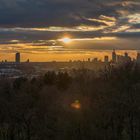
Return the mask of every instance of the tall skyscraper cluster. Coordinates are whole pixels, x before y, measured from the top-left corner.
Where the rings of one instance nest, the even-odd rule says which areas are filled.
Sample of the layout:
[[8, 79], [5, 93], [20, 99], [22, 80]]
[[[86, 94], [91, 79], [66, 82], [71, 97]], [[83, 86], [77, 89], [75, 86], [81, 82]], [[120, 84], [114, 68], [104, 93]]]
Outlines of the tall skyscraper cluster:
[[112, 62], [115, 63], [124, 63], [132, 61], [131, 60], [131, 58], [126, 51], [124, 54], [125, 55], [117, 55], [115, 51], [116, 50], [113, 50], [112, 55]]
[[140, 52], [137, 53], [136, 59], [134, 59], [132, 60], [132, 58], [127, 54], [129, 53], [125, 52], [124, 55], [118, 55], [114, 49], [112, 52], [111, 62], [109, 59], [109, 56], [105, 55], [107, 56], [104, 56], [104, 62], [106, 63], [110, 62], [115, 63], [120, 63], [118, 64], [122, 63], [126, 63], [131, 61], [137, 61], [135, 62], [140, 63]]

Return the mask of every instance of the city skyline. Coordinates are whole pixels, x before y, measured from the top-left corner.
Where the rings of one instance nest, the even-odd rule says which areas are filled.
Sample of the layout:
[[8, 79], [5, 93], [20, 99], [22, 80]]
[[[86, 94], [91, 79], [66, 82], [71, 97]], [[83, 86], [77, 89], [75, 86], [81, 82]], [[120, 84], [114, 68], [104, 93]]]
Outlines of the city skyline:
[[52, 59], [53, 60], [47, 59], [49, 60], [35, 61], [31, 60], [31, 58], [25, 58], [24, 53], [18, 52], [13, 53], [11, 54], [13, 58], [11, 59], [6, 59], [6, 56], [5, 59], [1, 59], [2, 62], [14, 62], [18, 63], [23, 62], [54, 62], [52, 61], [60, 62], [81, 61], [94, 61], [107, 62], [111, 62], [116, 63], [114, 62], [124, 61], [121, 59], [125, 58], [129, 58], [127, 59], [131, 61], [135, 60], [134, 61], [139, 59], [140, 52], [138, 51], [133, 51], [133, 55], [131, 54], [132, 52], [132, 50], [126, 50], [128, 51], [124, 50], [123, 51], [112, 49], [114, 50], [108, 50], [108, 52], [106, 53], [103, 51], [96, 51], [96, 55], [94, 54], [95, 52], [94, 50], [92, 55], [90, 55], [88, 54], [87, 56], [85, 55], [84, 54], [82, 59], [75, 58], [71, 59], [65, 59], [67, 60], [63, 59], [64, 60]]

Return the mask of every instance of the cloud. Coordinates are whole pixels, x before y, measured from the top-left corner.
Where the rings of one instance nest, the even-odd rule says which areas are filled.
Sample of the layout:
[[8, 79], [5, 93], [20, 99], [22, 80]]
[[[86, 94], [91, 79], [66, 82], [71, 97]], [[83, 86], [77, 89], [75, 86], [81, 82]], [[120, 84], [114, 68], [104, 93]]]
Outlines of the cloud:
[[[121, 20], [122, 22], [122, 17], [124, 18], [123, 19], [131, 13], [131, 15], [136, 14], [138, 14], [140, 10], [140, 2], [137, 0], [130, 0], [126, 1], [122, 0], [109, 0], [70, 0], [36, 0], [0, 0], [1, 3], [0, 8], [0, 26], [3, 27], [23, 27], [32, 28], [56, 26], [57, 27], [69, 27], [80, 26], [81, 24], [87, 26], [109, 26], [115, 23], [120, 23]], [[113, 21], [111, 19], [112, 17]]]
[[99, 2], [96, 0], [92, 1], [86, 0], [70, 0], [72, 1], [66, 0], [49, 0], [51, 1], [45, 0], [39, 0], [41, 1], [35, 0], [0, 0], [1, 1], [0, 12], [1, 12], [0, 17], [0, 22], [1, 26], [7, 25], [8, 26], [59, 26], [75, 26], [81, 24], [79, 23], [86, 24], [91, 24], [90, 22], [85, 20], [82, 18], [83, 16], [88, 18], [93, 16], [94, 17], [99, 16], [104, 14], [108, 14], [112, 13], [110, 11], [114, 12], [113, 6], [108, 6], [101, 3], [108, 3], [112, 2], [113, 3], [115, 1], [109, 1], [99, 0]]
[[[55, 40], [59, 39], [68, 34], [72, 39], [77, 39], [82, 40], [99, 38], [100, 39], [105, 37], [109, 37], [111, 36], [119, 39], [132, 38], [132, 43], [134, 38], [140, 37], [140, 0], [79, 0], [0, 0], [1, 5], [0, 6], [0, 33], [1, 37], [0, 40], [0, 44], [11, 44], [14, 48], [15, 44], [24, 44], [30, 43], [34, 46], [39, 46], [37, 47], [45, 46], [49, 46], [53, 47]], [[56, 46], [61, 46], [61, 44], [56, 44]], [[44, 42], [40, 42], [41, 39]]]

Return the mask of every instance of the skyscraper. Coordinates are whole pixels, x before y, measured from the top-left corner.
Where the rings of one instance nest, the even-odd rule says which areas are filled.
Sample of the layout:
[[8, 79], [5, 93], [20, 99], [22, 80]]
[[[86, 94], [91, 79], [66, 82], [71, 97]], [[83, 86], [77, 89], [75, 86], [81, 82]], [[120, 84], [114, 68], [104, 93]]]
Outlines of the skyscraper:
[[18, 51], [15, 55], [15, 61], [16, 63], [20, 63], [20, 53]]
[[124, 55], [127, 59], [128, 56], [128, 53], [126, 52], [125, 51]]
[[107, 56], [104, 57], [104, 62], [107, 63], [109, 62], [109, 57]]
[[117, 57], [115, 50], [113, 50], [112, 55], [112, 62], [116, 63]]
[[140, 63], [140, 53], [138, 51], [137, 56], [137, 62]]
[[127, 54], [129, 53], [125, 52], [124, 57], [124, 59], [126, 63], [131, 62], [131, 57]]

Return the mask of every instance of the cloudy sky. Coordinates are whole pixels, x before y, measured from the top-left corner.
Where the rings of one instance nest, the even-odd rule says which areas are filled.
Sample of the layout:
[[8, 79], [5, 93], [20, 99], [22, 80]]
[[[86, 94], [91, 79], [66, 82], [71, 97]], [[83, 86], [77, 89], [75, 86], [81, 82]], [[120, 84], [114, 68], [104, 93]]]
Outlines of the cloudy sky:
[[[18, 51], [23, 54], [23, 61], [30, 57], [34, 61], [60, 60], [77, 59], [81, 59], [89, 57], [96, 55], [98, 56], [97, 52], [104, 53], [115, 48], [115, 49], [120, 50], [139, 50], [140, 48], [140, 0], [0, 0], [0, 60], [3, 59], [13, 60], [13, 54]], [[67, 40], [63, 40], [64, 37]]]

